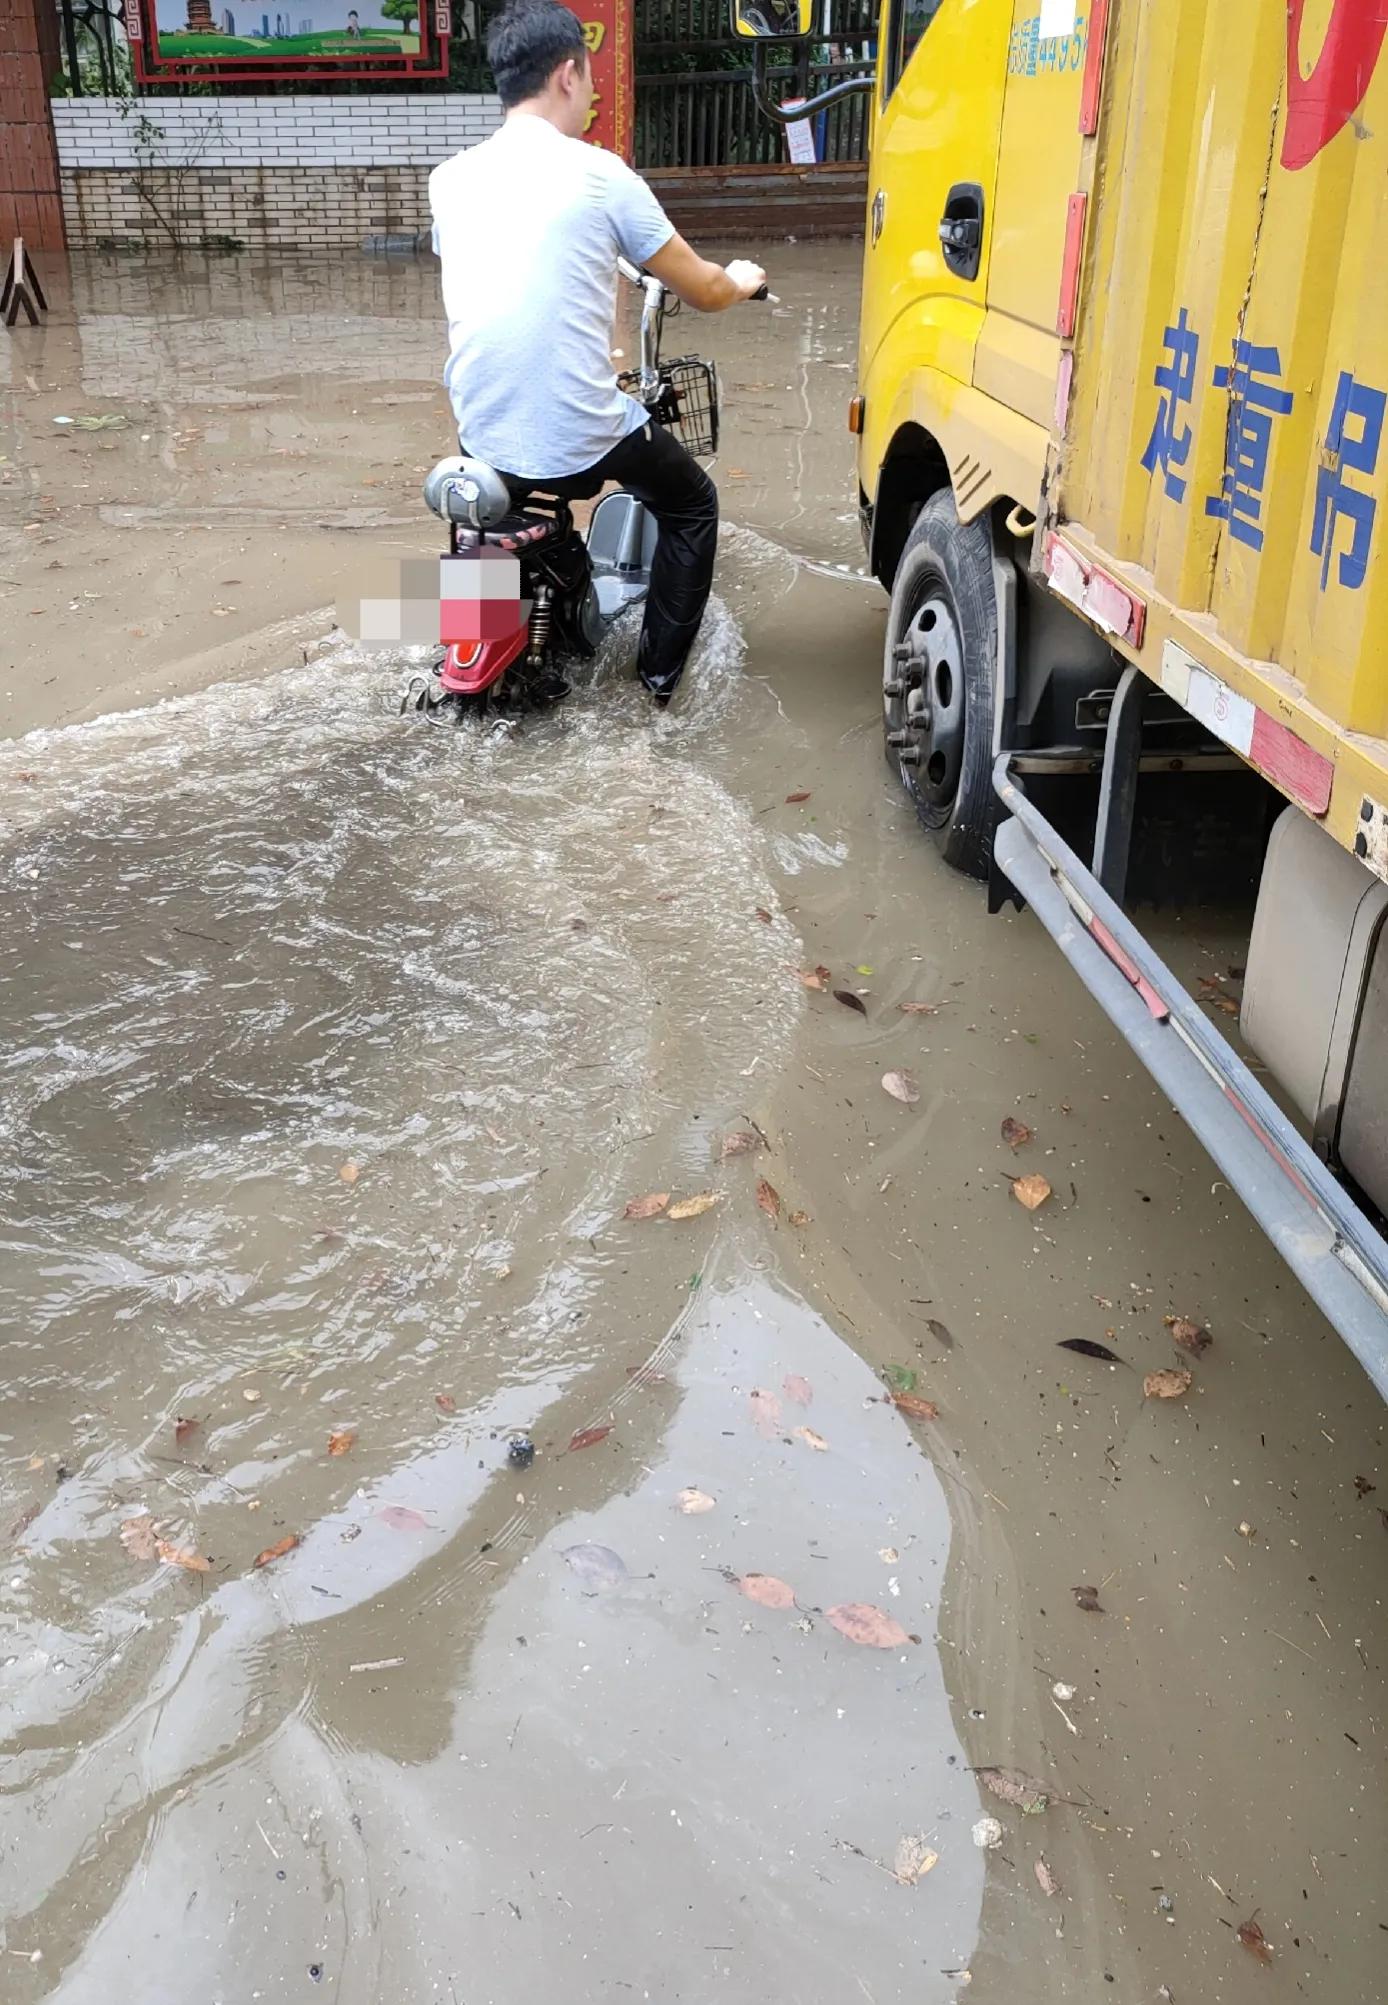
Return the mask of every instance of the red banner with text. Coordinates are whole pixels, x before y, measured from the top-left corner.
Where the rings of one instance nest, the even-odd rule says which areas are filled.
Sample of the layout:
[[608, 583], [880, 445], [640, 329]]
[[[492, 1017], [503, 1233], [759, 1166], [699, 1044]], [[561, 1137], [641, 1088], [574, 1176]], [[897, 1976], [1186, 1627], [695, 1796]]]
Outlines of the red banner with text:
[[634, 83], [632, 46], [632, 0], [572, 0], [583, 24], [596, 91], [585, 137], [614, 152], [631, 161]]

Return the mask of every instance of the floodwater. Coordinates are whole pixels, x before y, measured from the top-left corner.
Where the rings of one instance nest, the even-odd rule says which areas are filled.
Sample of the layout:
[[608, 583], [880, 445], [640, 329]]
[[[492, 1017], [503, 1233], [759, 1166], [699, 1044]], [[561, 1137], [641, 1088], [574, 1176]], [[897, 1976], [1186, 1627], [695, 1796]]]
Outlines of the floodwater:
[[[783, 306], [679, 330], [721, 359], [728, 400], [719, 592], [678, 704], [651, 715], [620, 632], [562, 710], [502, 739], [399, 722], [388, 698], [407, 667], [333, 639], [301, 658], [362, 549], [431, 547], [409, 496], [442, 441], [431, 268], [79, 272], [51, 327], [11, 348], [2, 541], [14, 740], [0, 747], [0, 1322], [5, 1330], [0, 1613], [0, 1997], [28, 2001], [576, 2001], [1251, 2001], [1272, 1993], [1343, 2005], [1377, 1997], [1386, 1941], [1382, 1405], [1027, 915], [986, 916], [980, 891], [942, 871], [888, 780], [877, 741], [881, 595], [860, 577], [843, 406], [852, 387], [855, 250], [768, 254]], [[1238, 912], [1187, 904], [1153, 922], [1192, 979], [1238, 960]], [[1213, 1332], [1186, 1401], [1142, 1401], [1141, 1373], [1174, 1362], [1170, 1315]], [[690, 1218], [625, 1218], [630, 1199], [718, 1196]], [[1006, 1179], [1039, 1170], [1055, 1196], [1028, 1215]], [[989, 1764], [1022, 1770], [1027, 1810], [989, 1791]], [[51, 418], [115, 409], [127, 424], [84, 434]], [[1056, 1348], [1073, 1336], [1110, 1343], [1121, 1366]], [[866, 1014], [798, 978], [824, 965]], [[1008, 1114], [1036, 1131], [1014, 1157], [998, 1134]], [[905, 1067], [921, 1094], [902, 1106], [880, 1080]], [[860, 1603], [884, 1648], [842, 1634]], [[933, 1420], [892, 1405], [891, 1387], [938, 1406]], [[104, 635], [112, 684], [86, 666]]]

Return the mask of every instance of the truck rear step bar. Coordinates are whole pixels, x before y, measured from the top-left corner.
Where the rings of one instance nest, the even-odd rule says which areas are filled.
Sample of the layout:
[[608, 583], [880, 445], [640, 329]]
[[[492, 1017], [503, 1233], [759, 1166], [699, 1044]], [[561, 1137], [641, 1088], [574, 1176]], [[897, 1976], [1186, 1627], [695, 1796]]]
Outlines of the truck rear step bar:
[[1363, 1367], [1383, 1398], [1388, 1401], [1388, 1245], [1112, 898], [1028, 798], [1011, 771], [1011, 755], [1004, 751], [994, 763], [994, 787], [1011, 817], [1000, 825], [995, 842], [995, 863], [1047, 929], [1087, 988], [1110, 1017]]

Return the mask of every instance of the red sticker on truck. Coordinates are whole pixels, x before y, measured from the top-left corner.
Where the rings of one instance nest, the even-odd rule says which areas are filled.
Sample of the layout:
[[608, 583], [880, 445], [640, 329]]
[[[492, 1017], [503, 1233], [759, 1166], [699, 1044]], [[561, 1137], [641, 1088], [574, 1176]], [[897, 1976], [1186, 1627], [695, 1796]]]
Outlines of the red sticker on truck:
[[1309, 74], [1304, 74], [1301, 38], [1306, 0], [1291, 0], [1288, 9], [1288, 111], [1281, 156], [1282, 166], [1293, 171], [1306, 167], [1351, 120], [1366, 94], [1388, 31], [1388, 13], [1381, 0], [1335, 0], [1321, 50]]

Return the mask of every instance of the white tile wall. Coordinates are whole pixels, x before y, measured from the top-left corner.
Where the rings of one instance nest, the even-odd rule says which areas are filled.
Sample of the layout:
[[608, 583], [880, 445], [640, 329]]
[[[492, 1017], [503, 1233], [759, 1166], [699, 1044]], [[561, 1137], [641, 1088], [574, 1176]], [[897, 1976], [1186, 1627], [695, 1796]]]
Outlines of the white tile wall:
[[[238, 168], [259, 165], [430, 166], [487, 136], [501, 118], [499, 103], [489, 96], [410, 94], [327, 97], [144, 98], [132, 102], [100, 98], [53, 99], [52, 109], [60, 162], [63, 169], [130, 168], [141, 163], [178, 169]], [[142, 116], [162, 131], [142, 153], [137, 144], [137, 127]]]

